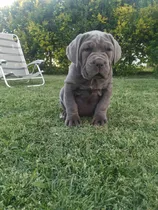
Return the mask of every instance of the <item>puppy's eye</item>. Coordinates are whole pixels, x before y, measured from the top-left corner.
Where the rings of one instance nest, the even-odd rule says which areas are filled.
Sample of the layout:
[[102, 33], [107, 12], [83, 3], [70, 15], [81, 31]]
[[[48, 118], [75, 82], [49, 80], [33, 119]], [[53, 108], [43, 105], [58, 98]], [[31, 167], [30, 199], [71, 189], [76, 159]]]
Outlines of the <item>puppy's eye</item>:
[[112, 49], [110, 48], [106, 48], [106, 51], [112, 51]]
[[84, 51], [89, 52], [93, 49], [89, 47], [88, 47], [84, 49]]

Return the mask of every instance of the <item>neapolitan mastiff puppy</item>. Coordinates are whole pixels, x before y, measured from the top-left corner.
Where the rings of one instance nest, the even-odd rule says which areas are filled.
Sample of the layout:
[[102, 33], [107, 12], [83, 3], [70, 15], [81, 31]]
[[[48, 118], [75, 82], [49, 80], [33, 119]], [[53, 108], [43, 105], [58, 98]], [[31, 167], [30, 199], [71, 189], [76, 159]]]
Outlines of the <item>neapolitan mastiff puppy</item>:
[[67, 58], [72, 62], [69, 68], [68, 74], [66, 78], [64, 87], [60, 90], [60, 102], [63, 109], [62, 117], [65, 121], [66, 126], [75, 126], [80, 124], [80, 116], [93, 116], [92, 125], [104, 125], [107, 121], [107, 110], [110, 102], [110, 98], [112, 93], [112, 64], [114, 64], [120, 59], [121, 55], [121, 48], [118, 43], [111, 34], [95, 30], [83, 34], [79, 34], [69, 45], [66, 50]]

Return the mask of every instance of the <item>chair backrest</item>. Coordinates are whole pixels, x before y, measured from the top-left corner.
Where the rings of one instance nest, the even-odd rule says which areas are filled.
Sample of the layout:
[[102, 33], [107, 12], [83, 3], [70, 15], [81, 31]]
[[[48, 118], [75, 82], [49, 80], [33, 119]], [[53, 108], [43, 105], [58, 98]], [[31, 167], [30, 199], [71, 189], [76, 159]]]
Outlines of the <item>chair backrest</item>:
[[7, 61], [7, 63], [6, 64], [2, 64], [3, 69], [5, 73], [11, 73], [11, 72], [18, 76], [24, 76], [28, 74], [29, 74], [25, 59], [23, 53], [18, 37], [14, 34], [2, 33], [0, 33], [0, 59], [3, 59]]

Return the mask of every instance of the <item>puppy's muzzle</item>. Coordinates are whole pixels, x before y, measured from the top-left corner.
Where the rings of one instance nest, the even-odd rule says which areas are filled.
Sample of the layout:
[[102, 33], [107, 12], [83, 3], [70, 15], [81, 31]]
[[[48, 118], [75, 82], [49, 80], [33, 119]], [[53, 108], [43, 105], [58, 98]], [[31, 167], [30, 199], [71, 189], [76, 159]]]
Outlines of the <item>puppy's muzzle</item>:
[[107, 73], [109, 70], [109, 63], [108, 58], [106, 54], [100, 54], [100, 52], [98, 53], [93, 53], [87, 58], [86, 67], [85, 72], [82, 74], [86, 75], [85, 74], [86, 71], [87, 77], [89, 79], [90, 79], [94, 77], [103, 78], [105, 78], [107, 74]]
[[104, 67], [106, 63], [103, 59], [99, 58], [95, 59], [92, 63], [92, 67], [93, 65], [99, 72], [103, 67], [104, 69]]

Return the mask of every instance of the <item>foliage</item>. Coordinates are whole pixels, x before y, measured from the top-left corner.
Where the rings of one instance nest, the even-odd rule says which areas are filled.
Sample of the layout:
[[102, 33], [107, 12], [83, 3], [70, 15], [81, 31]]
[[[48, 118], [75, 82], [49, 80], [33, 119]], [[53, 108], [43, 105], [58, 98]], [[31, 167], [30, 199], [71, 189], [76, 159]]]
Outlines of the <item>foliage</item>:
[[134, 29], [136, 24], [135, 23], [136, 17], [134, 16], [138, 15], [136, 13], [136, 9], [131, 6], [126, 5], [128, 6], [123, 6], [119, 7], [115, 10], [115, 14], [117, 18], [117, 26], [114, 32], [118, 36], [120, 40], [119, 42], [122, 48], [123, 56], [123, 61], [122, 61], [124, 65], [131, 65], [132, 63], [135, 59], [135, 54], [136, 48], [135, 50], [136, 42], [137, 41], [134, 33], [135, 32], [131, 33]]
[[131, 66], [133, 62], [137, 59], [139, 59], [140, 63], [147, 63], [153, 66], [157, 66], [158, 58], [158, 27], [157, 29], [158, 21], [158, 4], [152, 4], [154, 5], [150, 5], [147, 7], [138, 9], [130, 5], [125, 5], [117, 8], [115, 14], [117, 18], [117, 26], [113, 33], [117, 34], [119, 38], [120, 36], [120, 41], [122, 48], [123, 54], [123, 58], [121, 62], [124, 65], [125, 69], [127, 65]]
[[0, 82], [0, 93], [1, 97], [0, 106], [0, 115], [1, 119], [0, 136], [0, 209], [17, 210], [25, 209], [30, 210], [36, 209], [51, 210], [63, 209], [64, 210], [123, 209], [121, 210], [146, 209], [154, 210], [158, 209], [157, 197], [158, 197], [157, 185], [158, 157], [158, 120], [157, 116], [158, 110], [158, 100], [157, 93], [158, 85], [157, 80], [150, 78], [135, 79], [129, 78], [114, 78], [113, 85], [113, 95], [108, 113], [109, 121], [107, 126], [101, 127], [95, 127], [90, 125], [91, 120], [87, 118], [82, 119], [83, 125], [77, 128], [67, 128], [59, 118], [59, 107], [58, 96], [64, 80], [64, 76], [46, 76], [46, 86], [35, 88], [25, 88], [20, 86], [10, 89], [6, 89], [4, 82]]
[[137, 26], [136, 35], [139, 36], [142, 43], [145, 47], [144, 49], [146, 54], [147, 54], [149, 60], [147, 61], [150, 63], [155, 66], [158, 66], [158, 26], [158, 4], [153, 7], [154, 6], [150, 6], [146, 8], [142, 8], [140, 11], [140, 15]]
[[77, 34], [96, 29], [112, 33], [121, 45], [123, 54], [121, 62], [121, 70], [117, 65], [117, 71], [128, 71], [136, 60], [139, 59], [141, 63], [147, 62], [154, 67], [157, 66], [158, 36], [157, 28], [158, 16], [158, 4], [151, 0], [95, 0], [68, 0], [64, 1], [58, 0], [16, 0], [12, 6], [0, 9], [0, 31], [11, 32], [15, 33], [20, 36], [25, 55], [28, 61], [38, 58], [46, 59], [45, 66], [46, 71], [50, 73], [55, 71], [57, 69], [67, 72], [68, 68], [69, 62], [65, 54], [66, 47]]

